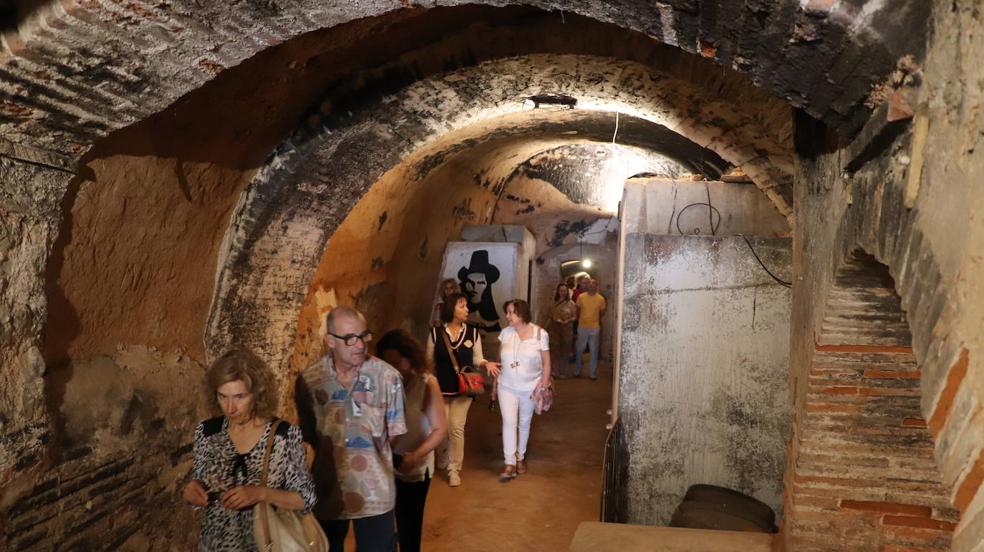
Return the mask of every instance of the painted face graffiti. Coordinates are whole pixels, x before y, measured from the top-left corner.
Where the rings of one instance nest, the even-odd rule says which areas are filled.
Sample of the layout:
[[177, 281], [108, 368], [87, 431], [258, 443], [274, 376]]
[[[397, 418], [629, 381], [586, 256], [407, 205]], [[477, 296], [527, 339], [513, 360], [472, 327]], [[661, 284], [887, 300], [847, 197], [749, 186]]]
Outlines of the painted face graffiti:
[[485, 274], [481, 273], [469, 273], [464, 285], [465, 291], [471, 303], [476, 304], [480, 303], [483, 295], [488, 285]]

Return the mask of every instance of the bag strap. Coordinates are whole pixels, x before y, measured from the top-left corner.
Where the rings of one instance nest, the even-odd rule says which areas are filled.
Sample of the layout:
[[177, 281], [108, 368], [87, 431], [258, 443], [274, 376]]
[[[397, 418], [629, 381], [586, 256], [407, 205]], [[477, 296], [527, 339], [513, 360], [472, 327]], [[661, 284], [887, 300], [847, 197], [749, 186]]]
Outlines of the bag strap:
[[263, 486], [267, 486], [269, 462], [276, 433], [278, 428], [283, 421], [279, 419], [275, 419], [272, 424], [266, 445], [262, 467], [260, 485]]
[[[446, 328], [443, 326], [437, 329], [441, 334], [448, 353], [451, 359], [453, 367], [456, 373], [460, 374], [460, 370], [456, 356], [455, 352], [452, 348], [450, 341], [448, 337]], [[464, 328], [466, 331], [467, 327]]]
[[[266, 444], [262, 466], [260, 485], [267, 486], [269, 462], [276, 433], [278, 428], [283, 421], [279, 419], [275, 419], [272, 424]], [[268, 548], [272, 543], [269, 519], [265, 508], [259, 508], [264, 543], [262, 545]]]

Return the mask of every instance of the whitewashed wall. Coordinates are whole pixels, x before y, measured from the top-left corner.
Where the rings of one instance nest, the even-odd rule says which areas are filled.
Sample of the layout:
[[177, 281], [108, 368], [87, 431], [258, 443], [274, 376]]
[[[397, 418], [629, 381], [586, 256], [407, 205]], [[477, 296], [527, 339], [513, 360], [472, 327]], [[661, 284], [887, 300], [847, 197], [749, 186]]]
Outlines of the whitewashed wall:
[[[787, 382], [790, 291], [774, 282], [760, 267], [741, 238], [633, 235], [626, 237], [626, 256], [621, 354], [619, 415], [624, 422], [629, 450], [629, 517], [633, 523], [666, 524], [690, 484], [703, 483], [722, 485], [750, 494], [781, 511], [782, 479], [790, 419]], [[779, 274], [789, 274], [791, 242], [786, 238], [751, 239], [762, 260]]]

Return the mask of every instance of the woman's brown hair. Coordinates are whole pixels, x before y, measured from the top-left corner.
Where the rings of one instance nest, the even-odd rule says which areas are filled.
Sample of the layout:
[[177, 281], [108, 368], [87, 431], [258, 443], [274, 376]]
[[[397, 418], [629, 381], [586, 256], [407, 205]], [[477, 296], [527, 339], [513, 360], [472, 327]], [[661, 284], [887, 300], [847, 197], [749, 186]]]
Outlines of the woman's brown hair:
[[206, 381], [214, 399], [220, 386], [233, 381], [242, 381], [254, 398], [254, 410], [253, 415], [260, 417], [270, 417], [276, 412], [277, 401], [270, 372], [265, 362], [249, 350], [243, 349], [233, 349], [226, 352], [212, 363], [206, 374]]
[[506, 311], [511, 304], [514, 311], [525, 323], [531, 323], [531, 310], [529, 304], [525, 300], [519, 299], [513, 299], [504, 303], [503, 307], [503, 311]]
[[561, 282], [557, 284], [555, 290], [555, 294], [554, 299], [555, 303], [560, 301], [561, 299], [560, 287], [562, 286], [568, 289], [563, 298], [564, 300], [568, 300], [571, 298], [571, 294], [570, 289], [566, 282]]
[[450, 323], [454, 318], [454, 311], [457, 304], [460, 300], [465, 299], [467, 303], [467, 296], [461, 293], [455, 293], [446, 297], [440, 308], [440, 318], [443, 323]]
[[425, 354], [419, 343], [406, 330], [400, 329], [395, 329], [389, 331], [380, 338], [376, 344], [375, 348], [377, 357], [382, 357], [385, 351], [392, 350], [396, 351], [400, 356], [408, 360], [412, 371], [415, 375], [420, 376], [430, 371], [425, 359]]

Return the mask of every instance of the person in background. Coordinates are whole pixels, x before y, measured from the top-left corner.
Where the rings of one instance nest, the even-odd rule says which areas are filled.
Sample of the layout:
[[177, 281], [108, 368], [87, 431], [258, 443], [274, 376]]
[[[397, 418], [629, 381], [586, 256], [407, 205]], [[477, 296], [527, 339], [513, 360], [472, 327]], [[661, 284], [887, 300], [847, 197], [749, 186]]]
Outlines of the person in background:
[[448, 438], [438, 452], [439, 467], [446, 467], [449, 486], [456, 487], [461, 484], [460, 473], [464, 456], [464, 433], [468, 411], [473, 401], [472, 397], [460, 394], [457, 373], [451, 359], [453, 354], [461, 370], [468, 366], [490, 370], [497, 365], [484, 359], [482, 351], [481, 338], [477, 329], [467, 324], [469, 314], [467, 297], [463, 294], [451, 294], [443, 304], [441, 314], [442, 325], [431, 329], [426, 345], [426, 363], [433, 366], [444, 401], [448, 427]]
[[574, 377], [580, 376], [585, 348], [590, 346], [590, 354], [589, 377], [593, 380], [597, 380], [597, 368], [599, 353], [599, 338], [602, 318], [607, 307], [605, 298], [598, 293], [598, 283], [596, 279], [590, 278], [585, 285], [586, 291], [578, 296], [576, 303], [578, 310], [578, 330], [576, 344]]
[[569, 289], [566, 283], [562, 282], [557, 285], [550, 314], [550, 320], [548, 326], [553, 374], [556, 379], [565, 379], [570, 357], [573, 353], [572, 341], [573, 333], [573, 324], [577, 317], [577, 305], [571, 300]]
[[434, 450], [447, 436], [447, 426], [445, 409], [440, 387], [425, 361], [425, 354], [420, 345], [405, 330], [397, 329], [386, 332], [376, 345], [376, 352], [379, 357], [397, 369], [403, 379], [406, 400], [404, 409], [408, 432], [394, 439], [393, 446], [397, 493], [395, 511], [400, 552], [420, 552], [424, 510], [431, 478], [434, 471]]
[[[575, 283], [573, 288], [571, 288], [572, 292], [571, 297], [576, 306], [576, 304], [579, 297], [584, 291], [588, 280], [590, 276], [586, 274], [582, 274], [576, 278]], [[572, 325], [572, 340], [576, 343], [578, 335], [578, 321], [576, 318]], [[573, 349], [569, 358], [570, 362], [574, 362], [575, 358]]]
[[433, 326], [439, 326], [441, 323], [440, 314], [442, 305], [446, 301], [448, 296], [452, 294], [461, 292], [457, 280], [453, 278], [446, 278], [439, 283], [438, 290], [438, 302], [434, 304], [434, 309], [432, 313], [431, 322]]
[[539, 386], [552, 387], [548, 332], [531, 322], [531, 312], [528, 302], [514, 298], [504, 304], [508, 326], [499, 335], [501, 370], [498, 365], [490, 368], [489, 373], [498, 378], [498, 397], [502, 420], [502, 440], [505, 465], [499, 480], [506, 483], [518, 475], [528, 473], [525, 458], [534, 408], [533, 394]]
[[391, 441], [406, 432], [403, 384], [399, 372], [388, 364], [368, 354], [367, 342], [372, 338], [363, 315], [351, 307], [337, 306], [326, 317], [325, 344], [329, 353], [300, 372], [295, 393], [298, 415], [305, 438], [315, 449], [313, 475], [320, 500], [325, 506], [313, 510], [328, 537], [332, 552], [342, 552], [350, 524], [354, 527], [358, 551], [391, 552], [396, 551], [397, 541], [393, 513], [396, 497]]
[[211, 552], [256, 551], [257, 547], [253, 534], [253, 505], [259, 502], [268, 502], [282, 509], [310, 511], [316, 502], [315, 487], [307, 468], [300, 428], [283, 422], [278, 426], [270, 456], [267, 486], [260, 486], [267, 441], [274, 422], [275, 397], [269, 370], [263, 361], [250, 351], [239, 349], [227, 352], [213, 362], [206, 374], [207, 387], [223, 415], [202, 421], [196, 429], [193, 448], [194, 458], [190, 481], [183, 490], [183, 499], [193, 506], [205, 508], [198, 550]]

